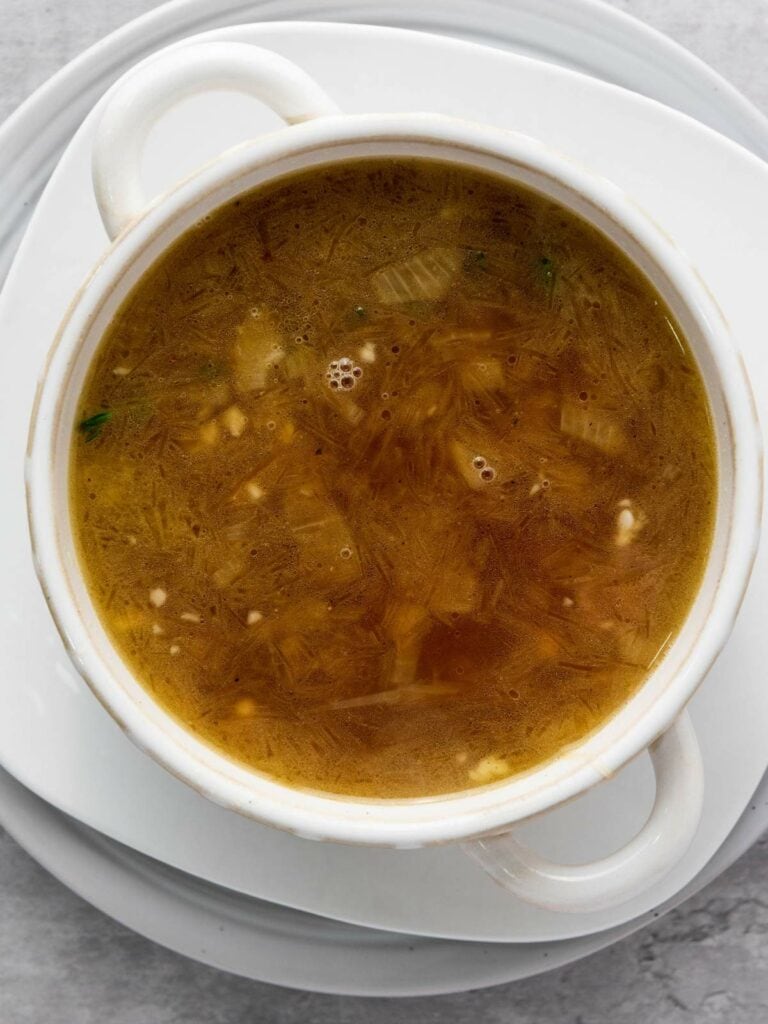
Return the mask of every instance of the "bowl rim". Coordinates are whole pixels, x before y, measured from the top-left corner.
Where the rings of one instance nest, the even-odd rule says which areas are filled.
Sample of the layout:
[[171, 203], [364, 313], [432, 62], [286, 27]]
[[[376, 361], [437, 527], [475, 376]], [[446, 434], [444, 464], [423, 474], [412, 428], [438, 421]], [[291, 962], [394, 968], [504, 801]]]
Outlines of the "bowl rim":
[[[762, 456], [757, 412], [744, 365], [717, 305], [696, 271], [667, 235], [618, 187], [528, 135], [436, 114], [366, 114], [330, 116], [276, 131], [232, 148], [155, 200], [106, 251], [69, 306], [51, 346], [38, 385], [31, 419], [25, 474], [29, 526], [36, 574], [66, 650], [92, 691], [132, 740], [165, 768], [210, 799], [240, 813], [305, 837], [364, 844], [409, 847], [460, 840], [500, 831], [578, 795], [618, 770], [664, 732], [680, 713], [722, 649], [738, 613], [757, 550], [762, 502]], [[237, 764], [181, 727], [133, 680], [138, 691], [128, 692], [99, 654], [69, 585], [62, 552], [61, 524], [55, 515], [55, 455], [68, 373], [99, 309], [119, 287], [129, 266], [140, 262], [152, 239], [174, 230], [185, 212], [199, 208], [224, 191], [207, 209], [213, 209], [255, 186], [241, 184], [257, 169], [273, 181], [280, 175], [268, 172], [290, 158], [327, 164], [343, 158], [344, 149], [369, 144], [396, 148], [411, 145], [460, 152], [469, 158], [491, 158], [520, 173], [527, 171], [583, 198], [629, 235], [672, 285], [700, 325], [716, 367], [733, 439], [733, 484], [727, 550], [707, 621], [667, 686], [646, 709], [635, 705], [657, 670], [652, 671], [634, 696], [596, 731], [551, 761], [498, 783], [463, 792], [408, 800], [377, 800], [338, 796], [294, 788]], [[163, 246], [170, 244], [187, 228], [180, 228]]]

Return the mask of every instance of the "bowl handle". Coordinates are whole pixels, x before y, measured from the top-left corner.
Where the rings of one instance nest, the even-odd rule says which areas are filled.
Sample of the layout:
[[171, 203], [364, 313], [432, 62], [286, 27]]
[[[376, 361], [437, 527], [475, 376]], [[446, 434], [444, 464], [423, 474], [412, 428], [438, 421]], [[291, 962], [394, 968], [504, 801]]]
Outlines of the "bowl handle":
[[504, 888], [525, 901], [551, 910], [565, 912], [590, 912], [622, 904], [645, 890], [672, 867], [688, 849], [698, 827], [703, 803], [703, 769], [698, 743], [688, 714], [685, 710], [671, 726], [649, 749], [656, 780], [655, 802], [645, 825], [627, 845], [604, 859], [577, 865], [561, 865], [543, 858], [515, 839], [512, 832], [463, 844], [465, 851]]
[[92, 158], [92, 175], [98, 209], [111, 240], [119, 234], [150, 205], [141, 184], [141, 156], [149, 130], [159, 117], [182, 99], [203, 91], [229, 89], [252, 95], [266, 104], [290, 125], [315, 118], [339, 113], [338, 107], [308, 74], [285, 58], [271, 51], [244, 43], [208, 42], [174, 48], [144, 62], [117, 84], [110, 96], [96, 129]]

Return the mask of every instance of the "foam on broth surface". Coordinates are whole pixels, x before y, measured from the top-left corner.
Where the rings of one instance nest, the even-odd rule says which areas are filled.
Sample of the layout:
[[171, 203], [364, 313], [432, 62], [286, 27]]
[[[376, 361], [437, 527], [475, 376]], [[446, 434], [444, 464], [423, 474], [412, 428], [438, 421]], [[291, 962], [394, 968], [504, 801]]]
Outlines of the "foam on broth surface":
[[162, 705], [195, 733], [245, 764], [295, 785], [348, 794], [391, 798], [435, 794], [493, 782], [543, 761], [595, 729], [630, 697], [673, 639], [696, 592], [712, 535], [716, 490], [715, 444], [705, 391], [687, 344], [654, 289], [610, 242], [571, 213], [532, 192], [481, 173], [428, 161], [375, 160], [299, 174], [230, 203], [193, 228], [145, 273], [106, 332], [84, 389], [72, 445], [71, 504], [81, 561], [101, 619], [126, 662]]

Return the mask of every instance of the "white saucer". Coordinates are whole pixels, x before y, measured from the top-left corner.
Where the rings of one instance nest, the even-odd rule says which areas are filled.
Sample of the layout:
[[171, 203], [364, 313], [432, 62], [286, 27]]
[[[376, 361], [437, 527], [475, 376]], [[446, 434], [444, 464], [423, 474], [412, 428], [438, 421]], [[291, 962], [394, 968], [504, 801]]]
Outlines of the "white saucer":
[[[404, 853], [321, 847], [259, 827], [211, 805], [159, 769], [126, 742], [71, 669], [50, 626], [30, 570], [21, 487], [21, 447], [37, 366], [69, 297], [105, 242], [88, 184], [88, 123], [74, 140], [42, 200], [10, 276], [0, 312], [4, 335], [15, 343], [0, 350], [6, 380], [14, 381], [0, 410], [5, 442], [0, 454], [0, 479], [7, 482], [0, 560], [16, 587], [0, 608], [0, 692], [5, 712], [0, 721], [0, 760], [31, 789], [95, 827], [169, 863], [247, 893], [338, 918], [401, 931], [479, 940], [532, 941], [559, 939], [607, 928], [651, 909], [687, 884], [725, 839], [764, 772], [768, 693], [761, 680], [768, 645], [760, 614], [767, 595], [764, 553], [732, 643], [692, 704], [707, 766], [707, 794], [702, 828], [687, 858], [652, 891], [620, 910], [580, 916], [555, 915], [506, 898], [454, 848]], [[768, 236], [768, 171], [757, 159], [688, 119], [634, 95], [561, 70], [465, 44], [389, 31], [285, 24], [229, 30], [222, 34], [262, 42], [299, 61], [351, 110], [435, 108], [519, 127], [537, 134], [623, 184], [687, 248], [719, 300], [748, 359], [760, 401], [768, 403], [768, 375], [761, 359], [761, 321], [758, 307]], [[639, 761], [611, 782], [524, 830], [542, 851], [576, 860], [593, 856], [622, 841], [640, 821], [650, 801], [650, 771]], [[179, 169], [269, 121], [246, 101], [211, 97], [181, 106], [167, 121], [179, 141], [148, 154], [149, 181], [155, 185], [172, 179], [171, 155]], [[188, 124], [203, 112], [215, 129], [204, 141], [193, 135]], [[611, 119], [611, 132], [583, 130], [596, 108]], [[604, 827], [587, 832], [580, 821], [585, 810]], [[454, 82], [462, 82], [461, 97], [450, 95]]]
[[[380, 996], [426, 996], [481, 988], [522, 979], [570, 963], [622, 939], [642, 926], [636, 921], [599, 934], [560, 942], [522, 944], [454, 942], [359, 928], [236, 894], [170, 868], [108, 839], [48, 805], [0, 769], [0, 820], [9, 833], [53, 875], [103, 912], [150, 939], [194, 959], [254, 980], [341, 995]], [[656, 917], [699, 889], [719, 872], [709, 867], [667, 906], [660, 907]]]
[[77, 126], [109, 84], [121, 73], [152, 50], [193, 33], [230, 24], [284, 20], [306, 20], [380, 25], [435, 33], [494, 46], [575, 69], [658, 100], [693, 117], [768, 159], [768, 119], [725, 79], [697, 57], [665, 35], [601, 0], [466, 0], [313, 0], [309, 9], [306, 0], [202, 0], [172, 0], [127, 23], [83, 53], [41, 86], [3, 126], [0, 150], [0, 182], [9, 200], [0, 210], [0, 282], [4, 276], [31, 211], [60, 154]]

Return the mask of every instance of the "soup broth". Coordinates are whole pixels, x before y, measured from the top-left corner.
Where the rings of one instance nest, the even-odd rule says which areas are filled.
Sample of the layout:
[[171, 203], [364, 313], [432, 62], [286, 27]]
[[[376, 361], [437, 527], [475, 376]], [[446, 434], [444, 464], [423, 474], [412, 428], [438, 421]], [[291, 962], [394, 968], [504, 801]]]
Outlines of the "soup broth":
[[71, 515], [90, 592], [108, 633], [131, 670], [162, 706], [193, 732], [241, 763], [296, 786], [376, 798], [422, 796], [484, 785], [533, 767], [586, 736], [627, 701], [671, 643], [695, 595], [711, 541], [716, 493], [716, 446], [704, 386], [685, 338], [649, 282], [607, 239], [575, 215], [532, 191], [456, 165], [379, 158], [296, 174], [230, 202], [192, 228], [146, 272], [109, 325], [86, 382], [72, 444]]

